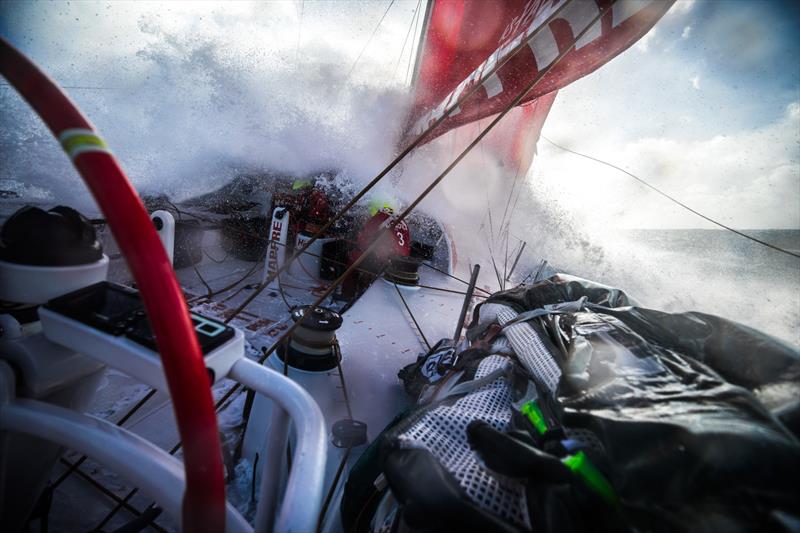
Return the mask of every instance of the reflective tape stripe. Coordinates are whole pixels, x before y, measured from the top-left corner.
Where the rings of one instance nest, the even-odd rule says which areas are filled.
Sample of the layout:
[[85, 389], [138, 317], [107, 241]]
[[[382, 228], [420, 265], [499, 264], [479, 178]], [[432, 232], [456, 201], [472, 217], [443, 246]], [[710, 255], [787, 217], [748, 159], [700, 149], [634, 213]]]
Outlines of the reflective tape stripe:
[[541, 435], [546, 434], [548, 427], [541, 410], [535, 401], [531, 400], [523, 405], [521, 409], [521, 413], [526, 416], [531, 423]]
[[63, 131], [59, 136], [59, 140], [63, 148], [70, 158], [74, 160], [79, 154], [86, 152], [100, 152], [111, 153], [111, 152], [104, 140], [97, 135], [94, 131], [87, 129], [69, 129]]
[[568, 456], [562, 459], [562, 463], [566, 466], [576, 475], [581, 478], [588, 487], [593, 490], [608, 504], [615, 507], [618, 505], [618, 498], [612, 486], [606, 478], [591, 462], [584, 452], [580, 450], [577, 454]]

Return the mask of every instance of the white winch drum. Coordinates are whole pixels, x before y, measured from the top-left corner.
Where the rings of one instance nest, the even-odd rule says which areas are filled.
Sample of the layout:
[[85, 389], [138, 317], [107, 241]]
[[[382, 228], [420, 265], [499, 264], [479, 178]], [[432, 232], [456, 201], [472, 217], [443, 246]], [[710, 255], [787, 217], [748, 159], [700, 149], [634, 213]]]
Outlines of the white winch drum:
[[[306, 251], [295, 259], [290, 266], [289, 271], [290, 275], [297, 280], [309, 283], [320, 283], [321, 258], [324, 244], [336, 240], [333, 238], [320, 238], [315, 241]], [[295, 250], [298, 250], [313, 237], [310, 235], [302, 232], [298, 234], [295, 244]]]
[[17, 303], [34, 304], [42, 304], [57, 297], [102, 281], [106, 279], [109, 263], [109, 257], [104, 254], [100, 260], [88, 264], [67, 266], [39, 266], [18, 264], [0, 260], [0, 300]]

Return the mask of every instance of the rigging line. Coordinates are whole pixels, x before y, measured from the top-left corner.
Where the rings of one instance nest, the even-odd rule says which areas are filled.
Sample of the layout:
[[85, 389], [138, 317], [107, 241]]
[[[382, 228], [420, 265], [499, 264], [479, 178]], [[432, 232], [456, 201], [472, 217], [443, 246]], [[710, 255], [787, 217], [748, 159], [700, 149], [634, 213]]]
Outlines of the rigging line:
[[[415, 58], [414, 50], [415, 50], [413, 41], [409, 54], [409, 61], [408, 61], [406, 74], [403, 82], [407, 85], [409, 84], [409, 79], [411, 71], [412, 64], [414, 64], [414, 56]], [[414, 35], [416, 36], [418, 32], [419, 21], [420, 17], [417, 15], [414, 25]], [[419, 46], [421, 46], [422, 36], [420, 36], [420, 40], [417, 43], [417, 60], [419, 57]]]
[[[522, 171], [522, 161], [518, 161], [517, 170], [515, 175], [514, 184], [509, 194], [509, 197], [504, 211], [503, 220], [501, 224], [505, 223], [505, 232], [509, 234], [511, 222], [522, 193], [525, 189], [524, 185], [527, 179], [527, 170], [524, 174]], [[516, 195], [510, 211], [508, 211], [509, 203], [516, 190]], [[507, 234], [505, 238], [509, 238]], [[520, 181], [519, 178], [523, 178]]]
[[491, 221], [491, 212], [487, 205], [487, 213], [489, 217], [489, 225], [490, 227], [488, 231], [485, 226], [481, 226], [484, 231], [484, 235], [488, 251], [489, 251], [490, 257], [496, 276], [498, 283], [498, 290], [502, 290], [501, 280], [497, 266], [492, 242], [494, 238]]
[[[491, 209], [488, 180], [481, 180], [484, 182], [484, 186], [486, 193], [486, 205], [490, 229], [491, 235], [491, 240], [494, 240], [493, 219]], [[483, 142], [479, 144], [481, 158], [484, 168], [488, 168]], [[482, 119], [477, 121], [479, 131], [482, 127]], [[480, 103], [478, 112], [481, 113], [482, 105]]]
[[[576, 44], [603, 16], [610, 12], [616, 0], [612, 0], [603, 10], [598, 13], [574, 39], [571, 44], [558, 54], [556, 58], [542, 71], [538, 72], [534, 77], [519, 93], [459, 155], [443, 172], [428, 185], [405, 210], [391, 221], [395, 224], [402, 222], [441, 182], [471, 151], [514, 107], [518, 105], [533, 88], [554, 68], [558, 65], [569, 52], [573, 50]], [[382, 238], [392, 229], [393, 224], [386, 224], [375, 236], [374, 240], [360, 256], [311, 304], [312, 308], [319, 305], [363, 262], [382, 244]], [[272, 346], [270, 352], [276, 348], [280, 342], [287, 338], [298, 327], [302, 324], [303, 320], [301, 319], [291, 325]]]
[[[422, 0], [418, 0], [417, 5], [413, 12], [411, 22], [408, 29], [404, 42], [394, 70], [392, 78], [396, 78], [398, 69], [404, 55], [405, 49], [412, 30], [414, 28], [416, 20], [418, 16], [421, 3]], [[412, 57], [411, 53], [409, 57]]]
[[[521, 162], [520, 160], [515, 176], [514, 183], [510, 192], [504, 212], [503, 219], [501, 222], [501, 232], [503, 231], [507, 233], [510, 232], [510, 225], [520, 197], [524, 189], [525, 180], [519, 181], [519, 177], [527, 175], [521, 172]], [[515, 198], [510, 210], [508, 210], [512, 197]]]
[[512, 184], [504, 210], [501, 221], [501, 228], [505, 222], [511, 200], [517, 184], [521, 169], [521, 161], [519, 161], [517, 167], [514, 179], [513, 178]]
[[331, 502], [335, 490], [338, 485], [351, 451], [352, 447], [348, 446], [343, 454], [331, 484], [325, 498], [318, 517], [316, 532], [321, 533], [323, 529], [323, 525], [324, 519]]
[[[209, 296], [215, 296], [223, 293], [234, 288], [239, 284], [243, 282], [255, 272], [255, 271], [260, 265], [257, 261], [243, 276], [236, 281], [222, 288], [216, 290]], [[208, 299], [209, 295], [204, 296], [198, 296], [187, 300], [187, 304], [193, 304], [202, 299]]]
[[[418, 284], [417, 287], [422, 288], [445, 292], [461, 295], [466, 295], [467, 293], [465, 292], [439, 287], [430, 286], [421, 284]], [[474, 295], [474, 297], [481, 298], [485, 298], [488, 296], [480, 295]]]
[[336, 353], [337, 362], [337, 366], [346, 409], [350, 420], [353, 420], [353, 415], [349, 395], [344, 376], [343, 369], [341, 365], [341, 352], [338, 340], [334, 338], [332, 346]]
[[[289, 244], [265, 237], [254, 232], [233, 226], [228, 229], [240, 235], [247, 236], [263, 242], [266, 244], [274, 244], [288, 248]], [[167, 201], [180, 216], [183, 215], [189, 216], [201, 221], [216, 224], [217, 221], [186, 211], [181, 210], [171, 202]], [[347, 263], [331, 258], [325, 258], [319, 254], [318, 254], [306, 250], [298, 252], [298, 256], [303, 254], [320, 259], [325, 259], [330, 262], [342, 266], [347, 266]], [[257, 261], [248, 273], [239, 281], [228, 287], [214, 291], [212, 295], [216, 295], [231, 289], [231, 288], [251, 275], [252, 273], [261, 263]], [[212, 261], [219, 263], [223, 262], [229, 257], [228, 253], [221, 261], [217, 261], [206, 254]], [[309, 277], [316, 278], [307, 271], [300, 261], [301, 268]], [[362, 269], [358, 269], [359, 272], [373, 274], [375, 273]], [[206, 296], [199, 296], [194, 299], [206, 298]], [[323, 280], [316, 280], [321, 283]]]
[[515, 270], [524, 250], [527, 243], [526, 241], [522, 241], [522, 245], [519, 250], [514, 261], [506, 279], [508, 281], [509, 281]]
[[509, 243], [508, 232], [505, 232], [505, 244], [504, 259], [503, 268], [502, 289], [505, 290], [506, 279], [507, 275], [508, 264], [509, 252]]
[[508, 247], [509, 237], [509, 232], [506, 232], [506, 256], [504, 266], [504, 272], [503, 276], [504, 288], [510, 277], [510, 273], [508, 269], [508, 260], [513, 256], [518, 259], [517, 253], [518, 247], [522, 243], [516, 243], [513, 248], [509, 254]]
[[[138, 488], [132, 488], [121, 501], [117, 501], [117, 504], [92, 531], [100, 531], [123, 507], [127, 506], [129, 501], [138, 493]], [[219, 410], [220, 406], [237, 390], [242, 386], [237, 381], [214, 405], [215, 412]], [[174, 455], [182, 447], [182, 442], [179, 442], [171, 448], [168, 453], [170, 455]], [[263, 360], [258, 362], [263, 364]], [[154, 503], [150, 505], [156, 505]]]
[[192, 265], [192, 267], [196, 275], [207, 290], [207, 294], [206, 294], [205, 298], [210, 298], [213, 292], [213, 290], [206, 281], [200, 273], [196, 265]]
[[[121, 427], [126, 422], [156, 393], [156, 389], [150, 389], [142, 398], [117, 421], [115, 425]], [[55, 482], [50, 485], [51, 490], [54, 490], [81, 465], [88, 459], [88, 455], [82, 455], [75, 463], [71, 463], [71, 465]]]
[[[524, 186], [521, 185], [518, 189], [507, 220], [506, 221], [505, 231], [507, 236], [510, 232], [510, 227], [511, 221], [515, 212], [522, 194], [525, 190]], [[518, 237], [515, 237], [520, 241], [523, 240]]]
[[400, 298], [406, 310], [411, 318], [421, 337], [428, 351], [430, 352], [431, 346], [426, 337], [410, 308], [407, 303], [402, 293], [397, 284], [398, 283], [393, 283], [398, 295]]
[[388, 6], [380, 19], [374, 29], [372, 33], [368, 39], [359, 53], [357, 57], [346, 76], [345, 81], [349, 79], [352, 73], [360, 59], [378, 30], [381, 24], [388, 13], [393, 4], [394, 4], [395, 0], [391, 0]]
[[[292, 310], [293, 312], [294, 306], [290, 305], [287, 299], [283, 288], [283, 284], [280, 278], [280, 277], [277, 278], [279, 293], [283, 301], [287, 308], [287, 309], [291, 314]], [[288, 361], [288, 356], [287, 359]]]
[[798, 258], [800, 258], [800, 254], [791, 251], [761, 240], [751, 235], [746, 234], [709, 217], [692, 208], [641, 178], [626, 170], [616, 165], [582, 153], [570, 149], [558, 144], [544, 136], [541, 137], [554, 146], [562, 150], [591, 160], [615, 169], [631, 177], [641, 184], [647, 187], [683, 208], [711, 223], [731, 232], [769, 248], [782, 253]]
[[[422, 265], [432, 269], [442, 274], [460, 282], [466, 285], [469, 285], [469, 282], [451, 274], [444, 271], [426, 262], [423, 262]], [[486, 295], [491, 296], [492, 293], [481, 288], [476, 286], [476, 290], [480, 290], [486, 294]]]
[[490, 257], [496, 276], [498, 283], [498, 290], [503, 290], [500, 276], [498, 268], [493, 254], [490, 251]]
[[208, 253], [208, 250], [204, 248], [203, 251], [204, 255], [213, 262], [219, 264], [224, 262], [228, 259], [229, 255], [228, 251], [223, 258], [218, 260], [216, 259]]
[[[121, 498], [101, 483], [82, 470], [76, 470], [76, 474], [90, 484], [100, 492], [116, 503], [123, 506], [126, 510], [136, 517], [141, 516], [144, 512], [137, 509], [128, 503], [123, 501]], [[150, 526], [157, 531], [161, 533], [166, 533], [166, 530], [153, 521]], [[59, 460], [62, 465], [71, 468], [76, 465], [61, 457]]]
[[[452, 111], [456, 109], [475, 94], [484, 86], [477, 82], [454, 101], [449, 104], [441, 115], [432, 122], [404, 148], [401, 152], [352, 198], [312, 236], [303, 245], [298, 251], [297, 248], [287, 261], [264, 281], [233, 313], [224, 323], [229, 322], [246, 308], [264, 289], [275, 277], [287, 269], [296, 258], [305, 251], [322, 235], [339, 220], [362, 198], [412, 151], [424, 141], [426, 137], [447, 119]], [[488, 78], [504, 65], [533, 39], [537, 37], [544, 27], [548, 27], [550, 23], [561, 15], [562, 12], [576, 0], [568, 0], [548, 17], [546, 21], [532, 32], [527, 41], [523, 40], [514, 51], [483, 75]], [[544, 75], [562, 58], [564, 54], [560, 54], [545, 70]], [[538, 82], [539, 75], [532, 85]], [[574, 47], [573, 43], [567, 51]], [[494, 121], [489, 127], [493, 127]]]

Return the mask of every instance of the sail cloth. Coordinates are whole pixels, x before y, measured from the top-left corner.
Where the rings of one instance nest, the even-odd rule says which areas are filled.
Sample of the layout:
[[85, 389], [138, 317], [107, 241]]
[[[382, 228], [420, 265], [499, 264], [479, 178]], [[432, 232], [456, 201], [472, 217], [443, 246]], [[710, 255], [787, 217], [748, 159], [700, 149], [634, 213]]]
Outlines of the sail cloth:
[[[506, 174], [510, 177], [525, 176], [531, 165], [542, 128], [557, 95], [557, 90], [526, 104], [513, 109], [482, 141], [499, 165], [506, 170]], [[477, 136], [480, 131], [473, 131], [470, 140]], [[469, 125], [456, 130], [470, 127]]]
[[[429, 22], [423, 37], [423, 47], [414, 90], [414, 100], [405, 137], [406, 142], [418, 136], [455, 106], [449, 114], [423, 141], [428, 142], [452, 129], [499, 113], [511, 103], [528, 84], [543, 72], [543, 77], [520, 103], [525, 104], [551, 93], [592, 72], [629, 47], [650, 30], [672, 5], [673, 0], [431, 0]], [[456, 106], [460, 98], [477, 86], [482, 86], [473, 95]], [[574, 44], [574, 48], [555, 64], [557, 57]]]
[[[483, 156], [490, 157], [503, 177], [510, 180], [526, 175], [532, 163], [543, 124], [548, 115], [557, 94], [557, 90], [526, 104], [512, 109], [488, 134], [481, 142], [481, 152]], [[493, 117], [489, 117], [485, 120], [473, 122], [453, 129], [436, 139], [436, 143], [449, 147], [453, 156], [462, 151], [472, 142]]]

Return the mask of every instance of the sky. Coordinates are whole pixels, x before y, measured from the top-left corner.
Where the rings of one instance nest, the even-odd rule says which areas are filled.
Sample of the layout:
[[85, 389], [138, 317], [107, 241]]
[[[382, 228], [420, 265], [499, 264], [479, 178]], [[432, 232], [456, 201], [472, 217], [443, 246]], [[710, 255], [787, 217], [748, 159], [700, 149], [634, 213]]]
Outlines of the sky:
[[[140, 188], [186, 196], [214, 186], [220, 161], [246, 169], [268, 164], [290, 171], [309, 171], [343, 158], [356, 175], [368, 175], [391, 158], [392, 125], [401, 124], [407, 101], [404, 88], [416, 42], [414, 16], [421, 4], [415, 0], [357, 2], [321, 1], [242, 3], [185, 2], [3, 2], [0, 6], [0, 34], [25, 51], [63, 85], [77, 88], [68, 90], [101, 129]], [[679, 1], [647, 36], [606, 66], [561, 91], [543, 131], [548, 139], [627, 169], [702, 212], [736, 228], [800, 228], [800, 30], [800, 9], [793, 2]], [[563, 152], [542, 139], [530, 181], [533, 189], [579, 215], [590, 210], [595, 220], [620, 228], [710, 227], [705, 222], [653, 194], [620, 173]], [[12, 110], [0, 119], [0, 184], [49, 198], [74, 189], [78, 183], [52, 142], [9, 88], [0, 87], [0, 103]]]
[[[625, 53], [591, 75], [562, 90], [544, 128], [544, 135], [557, 143], [625, 168], [699, 211], [736, 228], [800, 228], [800, 3], [722, 0], [677, 3], [652, 31]], [[648, 190], [621, 173], [562, 152], [545, 141], [540, 143], [539, 176], [545, 188], [559, 191], [558, 198], [565, 208], [576, 211], [592, 203], [610, 207], [602, 213], [610, 224], [621, 227], [713, 227]]]
[[[409, 60], [416, 54], [414, 15], [425, 7], [418, 0], [238, 2], [21, 2], [0, 0], [0, 34], [29, 55], [62, 85], [92, 120], [141, 194], [165, 193], [178, 200], [215, 189], [240, 174], [269, 169], [294, 175], [337, 168], [354, 189], [374, 177], [395, 156], [395, 143], [409, 108]], [[775, 1], [678, 1], [648, 35], [602, 68], [560, 91], [543, 129], [544, 138], [624, 168], [707, 215], [738, 229], [800, 228], [800, 8], [796, 3]], [[680, 253], [626, 231], [633, 228], [709, 228], [707, 224], [615, 170], [557, 149], [542, 138], [510, 233], [528, 246], [517, 270], [529, 273], [545, 258], [559, 269], [626, 289], [646, 306], [667, 311], [702, 310], [746, 323], [800, 345], [800, 271], [794, 258], [752, 247], [743, 239], [705, 243], [705, 232]], [[100, 214], [60, 147], [14, 90], [0, 86], [0, 191], [12, 191], [28, 202], [71, 205], [89, 214]], [[454, 230], [461, 264], [482, 263], [490, 281], [486, 220], [491, 202], [502, 213], [509, 187], [504, 175], [477, 149], [419, 206]], [[403, 165], [403, 176], [380, 185], [409, 202], [448, 162], [452, 152], [433, 142]], [[494, 254], [505, 255], [495, 240]], [[796, 232], [787, 245], [796, 249]]]

